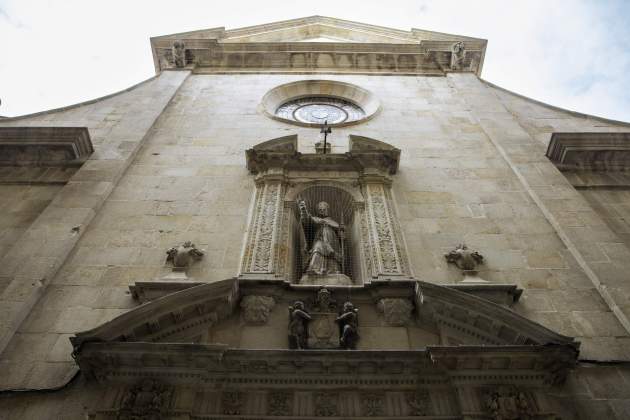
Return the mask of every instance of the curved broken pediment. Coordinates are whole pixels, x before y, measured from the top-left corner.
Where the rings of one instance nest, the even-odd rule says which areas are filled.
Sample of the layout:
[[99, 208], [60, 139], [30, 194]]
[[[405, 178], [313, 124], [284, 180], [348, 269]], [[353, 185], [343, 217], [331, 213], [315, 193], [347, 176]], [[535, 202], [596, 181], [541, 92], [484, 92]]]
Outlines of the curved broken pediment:
[[124, 342], [131, 341], [154, 342], [190, 342], [190, 338], [198, 335], [200, 330], [206, 329], [211, 325], [224, 319], [232, 314], [239, 298], [238, 289], [238, 282], [232, 279], [195, 286], [171, 294], [139, 306], [126, 313], [119, 316], [108, 322], [88, 331], [77, 333], [71, 340], [76, 353], [80, 351], [81, 346], [86, 342]]
[[569, 345], [578, 348], [579, 344], [572, 338], [559, 334], [500, 305], [458, 290], [425, 282], [417, 282], [415, 295], [419, 319], [426, 324], [432, 324], [445, 337], [450, 337], [451, 344], [466, 344], [475, 341], [481, 344], [492, 345], [539, 345], [556, 344]]
[[[133, 397], [149, 377], [156, 389], [171, 389], [181, 394], [193, 389], [197, 399], [219, 401], [204, 408], [204, 413], [237, 415], [243, 410], [250, 414], [269, 414], [277, 392], [317, 399], [322, 396], [313, 390], [313, 384], [328, 387], [355, 405], [387, 386], [389, 396], [401, 399], [402, 409], [389, 414], [387, 418], [409, 415], [445, 415], [458, 419], [456, 408], [446, 412], [438, 407], [459, 407], [457, 386], [473, 387], [475, 394], [469, 397], [482, 400], [488, 392], [504, 392], [507, 399], [519, 389], [538, 411], [534, 389], [562, 382], [577, 358], [577, 343], [493, 303], [447, 287], [423, 282], [378, 282], [362, 286], [327, 287], [326, 294], [317, 286], [291, 285], [282, 282], [227, 279], [220, 282], [194, 286], [149, 302], [96, 328], [73, 337], [75, 360], [87, 377], [121, 387]], [[358, 312], [358, 345], [354, 351], [333, 346], [338, 328], [327, 331], [346, 301], [352, 301]], [[288, 350], [288, 307], [298, 300], [312, 317], [307, 350]], [[114, 413], [134, 410], [121, 399], [112, 402], [105, 412]], [[417, 411], [419, 398], [429, 394], [440, 404]], [[284, 413], [312, 418], [313, 406], [305, 403], [298, 415], [290, 406]], [[363, 418], [362, 410], [350, 412], [343, 418]], [[269, 399], [266, 405], [257, 404], [255, 394]], [[510, 389], [495, 391], [497, 382]], [[339, 405], [336, 399], [330, 406], [335, 411]], [[404, 339], [415, 335], [415, 342]], [[172, 405], [165, 402], [165, 411]]]
[[[358, 286], [328, 287], [337, 303], [335, 311], [341, 311], [341, 303], [350, 299], [360, 312], [359, 330], [364, 339], [357, 348], [365, 350], [384, 348], [395, 350], [410, 350], [434, 345], [447, 346], [459, 345], [514, 346], [565, 345], [578, 349], [579, 345], [573, 338], [558, 334], [497, 304], [451, 288], [420, 281], [388, 281]], [[306, 302], [307, 310], [315, 310], [315, 293], [322, 287], [314, 286], [291, 285], [276, 281], [253, 281], [229, 279], [220, 282], [198, 285], [168, 295], [142, 305], [92, 330], [79, 333], [71, 339], [77, 353], [85, 342], [190, 342], [201, 334], [207, 334], [206, 344], [228, 344], [232, 347], [257, 348], [286, 348], [288, 317], [286, 310], [296, 300]], [[384, 344], [376, 341], [397, 335], [404, 336], [416, 334], [418, 338], [414, 340], [389, 341]]]
[[386, 174], [395, 174], [398, 169], [400, 157], [400, 149], [381, 141], [361, 136], [349, 135], [348, 153], [299, 153], [298, 148], [298, 140], [297, 135], [290, 135], [281, 137], [263, 142], [246, 151], [247, 169], [254, 174], [259, 174], [271, 169], [276, 170], [321, 171], [354, 171], [363, 173], [373, 171], [382, 172]]

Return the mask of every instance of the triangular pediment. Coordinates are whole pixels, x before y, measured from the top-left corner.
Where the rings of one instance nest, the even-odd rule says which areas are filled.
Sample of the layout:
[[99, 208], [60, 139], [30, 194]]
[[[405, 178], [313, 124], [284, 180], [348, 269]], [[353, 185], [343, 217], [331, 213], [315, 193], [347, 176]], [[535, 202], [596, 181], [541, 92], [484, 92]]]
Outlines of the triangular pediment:
[[[369, 72], [442, 75], [449, 71], [472, 71], [480, 74], [487, 42], [482, 39], [416, 29], [403, 30], [321, 16], [312, 16], [296, 19], [228, 30], [223, 27], [152, 37], [151, 43], [156, 71], [171, 68], [203, 68], [208, 70], [245, 68], [260, 71], [299, 70], [308, 72], [319, 71]], [[461, 56], [456, 61], [452, 59], [453, 47], [456, 43]]]
[[300, 19], [227, 31], [226, 36], [222, 41], [230, 43], [235, 42], [339, 42], [362, 43], [393, 43], [397, 44], [418, 43], [420, 39], [416, 38], [409, 32], [352, 22], [331, 18], [316, 16], [311, 18]]

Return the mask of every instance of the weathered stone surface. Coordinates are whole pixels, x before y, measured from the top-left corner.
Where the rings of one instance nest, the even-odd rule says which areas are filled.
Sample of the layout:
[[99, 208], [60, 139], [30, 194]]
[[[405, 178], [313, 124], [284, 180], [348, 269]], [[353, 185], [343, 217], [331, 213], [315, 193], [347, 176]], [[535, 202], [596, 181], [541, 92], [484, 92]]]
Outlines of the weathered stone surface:
[[[206, 284], [236, 276], [241, 265], [256, 181], [245, 166], [243, 151], [278, 135], [297, 135], [297, 150], [314, 154], [315, 130], [270, 119], [259, 108], [263, 96], [275, 88], [315, 77], [301, 74], [192, 74], [182, 71], [170, 71], [125, 93], [73, 108], [0, 122], [2, 126], [80, 125], [88, 127], [96, 151], [81, 168], [66, 172], [51, 168], [0, 168], [0, 227], [0, 332], [8, 345], [0, 357], [0, 380], [3, 390], [63, 386], [75, 372], [66, 337], [110, 320], [136, 306], [126, 286], [166, 276], [164, 249], [191, 239], [207, 256], [189, 268], [189, 275]], [[617, 363], [630, 360], [629, 342], [630, 290], [626, 277], [630, 269], [628, 175], [621, 173], [561, 173], [544, 155], [552, 132], [630, 131], [627, 125], [574, 114], [539, 104], [480, 81], [474, 73], [451, 73], [446, 77], [397, 76], [408, 64], [397, 61], [378, 70], [388, 75], [326, 74], [320, 78], [356, 85], [374, 94], [382, 108], [366, 123], [336, 128], [330, 139], [332, 153], [348, 153], [348, 135], [378, 138], [400, 150], [396, 174], [391, 175], [390, 206], [408, 254], [409, 274], [433, 284], [452, 284], [462, 279], [458, 270], [446, 266], [443, 255], [462, 241], [485, 256], [479, 275], [492, 284], [513, 284], [526, 290], [512, 311], [566, 336], [579, 337], [582, 359]], [[621, 367], [580, 364], [575, 378], [536, 397], [542, 410], [562, 418], [628, 418], [628, 374]], [[424, 314], [420, 304], [405, 326], [386, 326], [376, 309], [378, 301], [392, 296], [372, 296], [356, 303], [360, 310], [360, 350], [421, 350], [428, 346], [458, 345], [460, 324], [444, 329], [444, 335], [418, 324]], [[52, 394], [0, 395], [0, 418], [86, 417], [84, 406], [94, 407], [103, 398], [114, 399], [94, 383], [80, 381]], [[240, 315], [224, 320], [224, 324], [196, 332], [190, 341], [265, 349], [286, 349], [287, 301], [270, 310], [265, 326], [244, 326]], [[210, 407], [208, 413], [221, 413], [221, 393], [182, 391], [181, 405]], [[475, 327], [467, 326], [469, 338], [482, 342], [499, 333], [484, 317], [474, 317]], [[269, 36], [286, 41], [303, 32], [276, 28], [267, 34], [240, 33], [249, 42]], [[318, 53], [291, 63], [294, 69], [309, 64], [322, 68], [332, 63]], [[296, 389], [292, 407], [312, 407], [312, 391]], [[386, 403], [402, 407], [398, 415], [410, 415], [406, 392], [389, 396]], [[339, 411], [353, 403], [362, 411], [360, 394], [339, 393]], [[472, 314], [448, 307], [449, 322], [472, 321]], [[448, 52], [436, 60], [450, 67], [452, 42], [432, 39]], [[241, 56], [237, 62], [212, 63], [226, 70], [256, 63]], [[266, 396], [252, 392], [251, 404], [267, 411]], [[334, 67], [344, 66], [343, 42], [336, 46]], [[382, 29], [380, 40], [411, 36]], [[216, 47], [235, 61], [234, 45]], [[372, 66], [376, 64], [354, 56], [352, 66]], [[459, 407], [459, 402], [445, 399], [439, 407]], [[174, 39], [163, 39], [165, 51], [172, 50]], [[274, 411], [287, 410], [279, 396]], [[411, 44], [394, 52], [399, 58], [406, 48], [419, 49]], [[467, 61], [473, 48], [464, 40]], [[444, 396], [445, 390], [431, 390], [431, 396]], [[507, 338], [519, 341], [504, 325]], [[195, 48], [188, 40], [183, 44], [189, 52]], [[412, 30], [420, 39], [430, 34]], [[434, 415], [454, 416], [459, 413], [439, 412]], [[324, 26], [309, 29], [326, 32]]]

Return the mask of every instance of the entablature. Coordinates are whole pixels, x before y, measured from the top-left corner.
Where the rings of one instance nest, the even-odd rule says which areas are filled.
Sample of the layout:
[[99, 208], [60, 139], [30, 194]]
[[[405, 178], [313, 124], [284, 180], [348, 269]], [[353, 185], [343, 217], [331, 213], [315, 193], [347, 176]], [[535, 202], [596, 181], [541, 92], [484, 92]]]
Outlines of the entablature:
[[263, 73], [285, 72], [316, 73], [414, 74], [442, 75], [452, 71], [462, 71], [480, 74], [487, 41], [482, 39], [419, 30], [405, 31], [318, 16], [231, 30], [219, 28], [151, 38], [156, 73], [166, 69], [191, 68], [200, 73], [248, 72]]

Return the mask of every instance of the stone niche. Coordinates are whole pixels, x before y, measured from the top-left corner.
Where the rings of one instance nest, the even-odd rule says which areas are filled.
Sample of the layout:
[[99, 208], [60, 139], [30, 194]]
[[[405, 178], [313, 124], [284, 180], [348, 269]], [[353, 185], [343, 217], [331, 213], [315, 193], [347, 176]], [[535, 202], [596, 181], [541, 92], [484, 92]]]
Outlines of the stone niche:
[[[266, 280], [282, 280], [289, 283], [347, 285], [361, 285], [376, 279], [413, 279], [399, 223], [391, 189], [392, 175], [396, 173], [399, 164], [400, 150], [381, 141], [353, 135], [349, 138], [348, 152], [343, 154], [301, 154], [297, 148], [297, 135], [274, 139], [260, 144], [246, 151], [247, 167], [255, 177], [255, 194], [247, 231], [239, 276], [243, 279]], [[340, 235], [339, 275], [306, 273], [310, 245], [300, 220], [299, 201], [304, 202], [308, 212], [314, 215], [321, 200], [329, 203], [329, 216], [345, 228]]]

